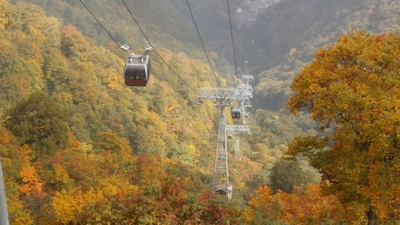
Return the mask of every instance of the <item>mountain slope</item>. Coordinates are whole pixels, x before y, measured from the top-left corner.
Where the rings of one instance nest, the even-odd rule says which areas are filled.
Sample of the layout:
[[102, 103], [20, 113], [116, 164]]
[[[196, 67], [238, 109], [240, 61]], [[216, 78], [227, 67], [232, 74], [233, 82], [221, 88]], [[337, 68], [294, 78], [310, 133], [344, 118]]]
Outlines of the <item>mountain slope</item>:
[[321, 47], [326, 47], [336, 42], [338, 37], [352, 29], [362, 29], [368, 32], [376, 33], [391, 32], [397, 33], [400, 29], [398, 15], [400, 11], [400, 5], [393, 1], [361, 0], [346, 0], [331, 1], [325, 0], [321, 1], [317, 0], [283, 0], [271, 6], [263, 13], [259, 15], [257, 20], [252, 27], [241, 27], [238, 39], [243, 41], [238, 43], [239, 63], [248, 60], [248, 64], [240, 63], [251, 74], [259, 74], [253, 83], [257, 87], [254, 99], [256, 108], [262, 108], [272, 110], [282, 109], [287, 101], [287, 97], [290, 93], [289, 85], [292, 79], [301, 68], [311, 60], [315, 50]]

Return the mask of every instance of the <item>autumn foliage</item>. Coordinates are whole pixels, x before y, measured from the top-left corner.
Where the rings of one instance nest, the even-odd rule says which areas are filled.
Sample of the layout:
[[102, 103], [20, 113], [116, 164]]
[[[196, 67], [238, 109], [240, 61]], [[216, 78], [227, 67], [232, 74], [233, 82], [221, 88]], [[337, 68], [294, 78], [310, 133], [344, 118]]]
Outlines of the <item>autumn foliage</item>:
[[290, 224], [320, 224], [338, 222], [342, 221], [342, 217], [344, 212], [337, 198], [333, 195], [323, 196], [321, 186], [315, 184], [303, 189], [296, 190], [294, 194], [289, 194], [279, 190], [275, 195], [269, 186], [260, 186], [257, 190], [257, 195], [253, 197], [249, 204], [249, 208], [246, 214], [247, 222], [253, 224], [266, 224], [271, 223], [274, 221], [287, 222]]
[[289, 146], [288, 155], [308, 158], [311, 165], [320, 170], [323, 175], [323, 179], [332, 184], [325, 186], [324, 193], [335, 194], [346, 209], [345, 216], [348, 222], [375, 221], [378, 217], [381, 222], [399, 218], [397, 207], [400, 181], [399, 176], [399, 125], [400, 117], [399, 98], [400, 92], [398, 87], [400, 83], [399, 70], [400, 36], [392, 34], [373, 35], [362, 31], [354, 31], [341, 37], [335, 45], [326, 49], [320, 49], [315, 53], [314, 61], [304, 68], [296, 78], [291, 86], [295, 93], [290, 99], [287, 107], [295, 114], [309, 112], [311, 118], [320, 124], [320, 136], [297, 137]]
[[[68, 19], [77, 21], [100, 40], [90, 39], [72, 25], [64, 25], [56, 18], [46, 16], [43, 9], [31, 3], [18, 3], [14, 5], [4, 0], [0, 0], [0, 148], [11, 224], [196, 224], [359, 224], [368, 221], [395, 223], [400, 219], [399, 152], [399, 80], [398, 75], [400, 38], [393, 34], [373, 35], [355, 31], [340, 38], [334, 46], [317, 50], [313, 61], [298, 74], [291, 87], [294, 92], [287, 107], [304, 120], [309, 116], [320, 126], [319, 135], [296, 137], [288, 149], [286, 144], [303, 131], [291, 115], [259, 109], [248, 120], [252, 125], [252, 136], [241, 139], [241, 159], [232, 157], [231, 147], [235, 144], [228, 141], [230, 180], [234, 188], [232, 201], [210, 191], [215, 151], [217, 117], [220, 110], [211, 101], [195, 106], [196, 88], [213, 86], [215, 76], [207, 64], [193, 57], [200, 53], [193, 51], [192, 44], [172, 43], [191, 50], [191, 56], [160, 47], [156, 50], [183, 79], [179, 79], [158, 57], [153, 57], [152, 77], [146, 88], [125, 87], [122, 74], [125, 54], [112, 42], [103, 47], [94, 43], [109, 41], [97, 33], [104, 33], [100, 27], [86, 23], [88, 14], [68, 1], [37, 1], [60, 9]], [[268, 79], [268, 85], [259, 85], [260, 96], [269, 95], [269, 100], [259, 98], [258, 102], [280, 99], [286, 92], [278, 87], [289, 81]], [[315, 171], [299, 163], [279, 160], [285, 152], [285, 158], [306, 158]], [[225, 60], [212, 51], [212, 62], [228, 72]], [[320, 172], [322, 183], [309, 185], [316, 175], [316, 170]], [[113, 27], [118, 40], [126, 40], [125, 35]], [[224, 85], [231, 81], [217, 74]], [[96, 5], [95, 9], [103, 11], [108, 7]], [[284, 102], [274, 102], [272, 108], [276, 108]], [[147, 1], [153, 8], [158, 4], [154, 1]], [[265, 60], [256, 53], [257, 60]], [[182, 80], [191, 85], [182, 85]], [[295, 49], [289, 54], [297, 54]]]

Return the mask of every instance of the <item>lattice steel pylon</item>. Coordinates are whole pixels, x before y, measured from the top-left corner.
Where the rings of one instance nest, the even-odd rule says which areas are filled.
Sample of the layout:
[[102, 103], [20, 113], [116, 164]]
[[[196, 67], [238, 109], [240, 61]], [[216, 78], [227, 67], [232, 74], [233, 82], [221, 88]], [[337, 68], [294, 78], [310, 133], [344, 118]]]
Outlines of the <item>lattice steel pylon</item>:
[[201, 89], [198, 95], [198, 103], [201, 103], [203, 99], [207, 99], [214, 100], [214, 103], [221, 108], [219, 120], [218, 136], [216, 148], [216, 152], [214, 164], [214, 170], [212, 187], [212, 191], [221, 193], [226, 195], [230, 200], [232, 197], [232, 185], [230, 185], [229, 180], [228, 152], [227, 147], [227, 139], [226, 124], [225, 107], [229, 106], [232, 101], [244, 101], [248, 99], [248, 95], [245, 91], [234, 88], [201, 88]]
[[226, 125], [226, 130], [227, 132], [231, 132], [235, 134], [235, 140], [234, 153], [235, 157], [240, 158], [240, 145], [239, 141], [240, 139], [239, 137], [242, 132], [246, 132], [249, 134], [251, 134], [249, 126], [245, 125]]
[[[239, 84], [237, 87], [237, 89], [241, 92], [245, 93], [248, 97], [248, 99], [244, 100], [243, 100], [238, 104], [240, 104], [240, 108], [243, 115], [242, 117], [243, 121], [243, 124], [246, 124], [246, 118], [248, 117], [248, 113], [246, 112], [246, 108], [252, 106], [251, 103], [250, 98], [254, 97], [253, 96], [252, 92], [253, 90], [252, 86], [248, 84]], [[250, 75], [243, 75], [246, 76], [252, 76]], [[248, 80], [247, 81], [248, 83]]]

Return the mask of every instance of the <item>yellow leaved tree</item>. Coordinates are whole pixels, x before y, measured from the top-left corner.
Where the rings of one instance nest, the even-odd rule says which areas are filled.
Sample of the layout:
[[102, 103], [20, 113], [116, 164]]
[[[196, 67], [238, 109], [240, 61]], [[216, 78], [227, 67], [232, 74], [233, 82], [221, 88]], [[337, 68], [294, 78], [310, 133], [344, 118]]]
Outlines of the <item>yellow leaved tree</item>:
[[7, 11], [8, 1], [2, 0], [0, 0], [0, 29], [4, 29], [6, 24], [7, 24], [8, 20], [6, 16]]
[[393, 34], [372, 35], [365, 32], [352, 30], [350, 34], [343, 35], [336, 44], [326, 49], [318, 49], [314, 56], [314, 60], [297, 75], [291, 87], [295, 93], [289, 100], [287, 106], [293, 114], [310, 113], [310, 118], [319, 123], [321, 133], [317, 136], [298, 137], [289, 145], [288, 156], [295, 157], [305, 157], [309, 159], [311, 165], [320, 171], [326, 181], [330, 183], [325, 189], [325, 194], [335, 194], [346, 209], [345, 220], [349, 223], [362, 223], [375, 224], [378, 219], [382, 223], [391, 220], [398, 221], [400, 217], [397, 200], [399, 195], [400, 174], [400, 106], [400, 78], [399, 74], [400, 62], [400, 36]]
[[25, 145], [21, 147], [22, 153], [22, 155], [23, 165], [20, 170], [20, 175], [22, 182], [22, 186], [20, 187], [21, 195], [23, 195], [30, 196], [32, 193], [35, 194], [42, 192], [42, 187], [43, 185], [39, 179], [38, 175], [34, 166], [32, 166], [30, 162], [34, 156], [33, 150], [29, 147], [29, 146]]
[[[129, 193], [136, 194], [138, 190], [136, 186], [129, 183], [125, 177], [119, 176], [113, 176], [109, 178], [102, 181], [100, 186], [96, 188], [90, 188], [89, 190], [83, 191], [78, 188], [70, 191], [63, 190], [59, 192], [56, 192], [52, 202], [52, 206], [54, 210], [57, 224], [76, 224], [76, 216], [78, 213], [82, 213], [87, 205], [102, 201], [103, 199], [107, 199], [114, 198], [116, 194], [125, 193]], [[90, 216], [96, 217], [96, 215], [92, 215], [93, 212], [85, 212]], [[104, 213], [110, 213], [108, 212], [101, 212]]]

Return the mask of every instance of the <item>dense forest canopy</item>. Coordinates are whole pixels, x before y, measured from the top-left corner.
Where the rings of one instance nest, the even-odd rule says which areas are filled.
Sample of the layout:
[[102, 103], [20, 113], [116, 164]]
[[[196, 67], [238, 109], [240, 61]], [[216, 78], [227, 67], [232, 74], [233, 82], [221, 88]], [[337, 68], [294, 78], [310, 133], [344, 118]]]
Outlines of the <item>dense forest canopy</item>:
[[[230, 31], [228, 5], [226, 1], [126, 1], [127, 9], [122, 1], [84, 1], [99, 23], [79, 1], [15, 0], [0, 0], [0, 116], [0, 152], [5, 180], [9, 217], [12, 224], [94, 224], [98, 222], [121, 224], [325, 224], [373, 222], [392, 224], [398, 222], [396, 166], [396, 125], [374, 127], [389, 122], [380, 113], [390, 115], [397, 110], [386, 103], [396, 95], [389, 93], [381, 105], [367, 105], [365, 117], [350, 120], [350, 127], [371, 131], [357, 134], [354, 144], [346, 131], [325, 129], [326, 123], [343, 121], [324, 120], [334, 112], [321, 108], [322, 112], [310, 120], [308, 112], [300, 109], [318, 109], [324, 99], [291, 100], [289, 107], [297, 115], [292, 115], [285, 107], [292, 93], [309, 93], [315, 78], [302, 78], [307, 74], [313, 77], [325, 71], [323, 65], [331, 65], [330, 57], [321, 67], [315, 66], [337, 41], [346, 47], [343, 40], [386, 40], [396, 47], [397, 39], [399, 6], [393, 1], [358, 0], [334, 1], [283, 0], [270, 6], [256, 15], [256, 21], [238, 25], [239, 8], [247, 5], [244, 1], [229, 1], [229, 11], [233, 25]], [[230, 181], [234, 188], [232, 201], [210, 192], [218, 131], [219, 108], [209, 101], [196, 105], [197, 91], [200, 87], [235, 86], [237, 79], [242, 73], [254, 75], [254, 96], [247, 121], [252, 133], [240, 135], [240, 157], [234, 157], [235, 140], [228, 141]], [[153, 60], [151, 80], [145, 88], [126, 87], [122, 75], [126, 53], [117, 46], [126, 42], [137, 52], [141, 52], [148, 41], [131, 16], [136, 17], [144, 32], [157, 50], [157, 54], [150, 53]], [[397, 76], [397, 71], [386, 68], [384, 62], [388, 59], [398, 60], [384, 46], [376, 51], [363, 52], [364, 64], [348, 64], [366, 73], [377, 62], [376, 74]], [[327, 151], [328, 146], [337, 149], [339, 144], [347, 147], [344, 156], [348, 158], [362, 147], [367, 149], [357, 161], [344, 163], [335, 151]], [[351, 29], [374, 33], [393, 33], [387, 36], [351, 34]], [[190, 2], [202, 40], [197, 34], [188, 6]], [[365, 107], [361, 102], [351, 101], [343, 106]], [[359, 48], [371, 49], [372, 42], [360, 42]], [[367, 99], [379, 96], [372, 89], [365, 93]], [[381, 79], [382, 88], [389, 87], [392, 80]], [[341, 94], [333, 92], [330, 97], [342, 102]], [[234, 60], [232, 39], [236, 48], [237, 66]], [[365, 141], [373, 136], [379, 137], [374, 143]], [[288, 155], [297, 157], [295, 161], [284, 160]], [[334, 135], [332, 140], [318, 136]], [[393, 210], [383, 209], [387, 202]], [[355, 58], [360, 51], [355, 50], [351, 57]], [[348, 90], [358, 89], [358, 82]], [[359, 85], [375, 84], [373, 80]], [[379, 147], [381, 143], [389, 145], [384, 149]], [[359, 178], [354, 171], [363, 171]], [[205, 43], [206, 55], [200, 43]], [[234, 124], [229, 116], [226, 123]], [[334, 156], [325, 161], [328, 153]], [[389, 189], [377, 190], [383, 185]]]

